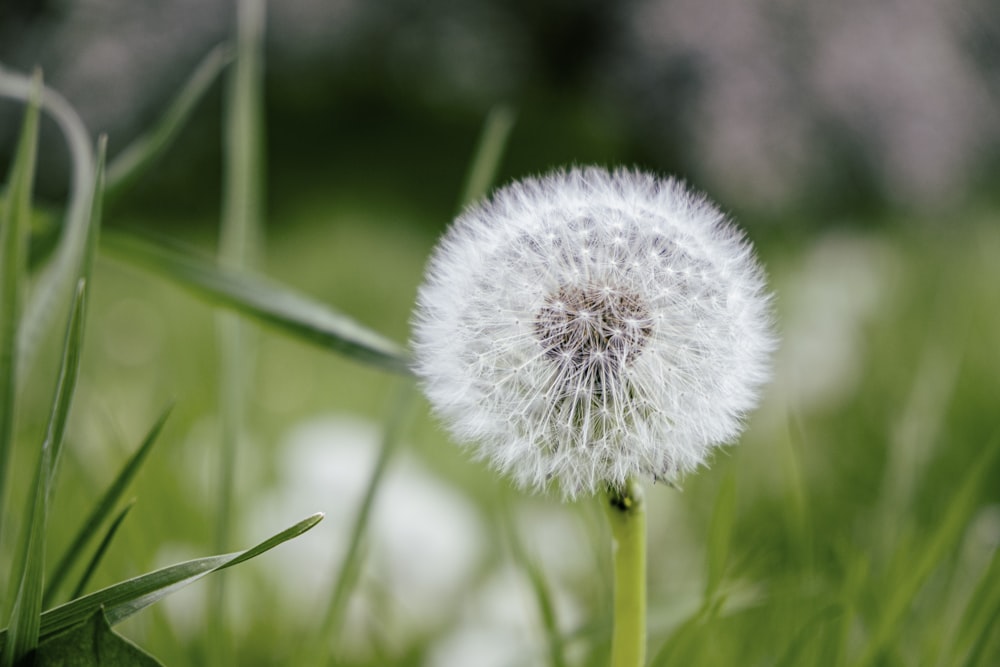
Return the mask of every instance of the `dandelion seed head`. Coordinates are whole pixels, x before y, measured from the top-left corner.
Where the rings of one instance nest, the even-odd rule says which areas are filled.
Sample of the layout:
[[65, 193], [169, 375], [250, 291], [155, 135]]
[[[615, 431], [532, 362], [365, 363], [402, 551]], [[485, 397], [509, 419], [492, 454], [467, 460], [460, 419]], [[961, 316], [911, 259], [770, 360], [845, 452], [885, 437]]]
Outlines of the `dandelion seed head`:
[[458, 440], [471, 444], [476, 454], [526, 487], [543, 488], [555, 479], [567, 499], [608, 486], [621, 487], [630, 476], [643, 476], [670, 481], [704, 464], [713, 448], [736, 438], [769, 373], [770, 354], [775, 343], [763, 273], [742, 234], [709, 202], [676, 181], [634, 171], [590, 168], [562, 171], [509, 185], [459, 216], [435, 250], [419, 293], [414, 322], [415, 370], [434, 409]]

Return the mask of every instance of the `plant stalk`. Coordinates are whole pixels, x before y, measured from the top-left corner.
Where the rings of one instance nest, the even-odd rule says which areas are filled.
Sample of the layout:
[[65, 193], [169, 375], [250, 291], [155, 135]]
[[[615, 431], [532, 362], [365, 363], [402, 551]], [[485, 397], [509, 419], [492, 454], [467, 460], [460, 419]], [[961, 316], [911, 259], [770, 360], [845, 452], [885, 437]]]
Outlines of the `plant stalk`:
[[611, 655], [611, 667], [641, 667], [645, 664], [646, 636], [646, 527], [644, 500], [641, 487], [633, 480], [629, 480], [623, 489], [609, 489], [605, 499], [605, 507], [612, 534], [612, 548], [614, 567], [614, 610]]

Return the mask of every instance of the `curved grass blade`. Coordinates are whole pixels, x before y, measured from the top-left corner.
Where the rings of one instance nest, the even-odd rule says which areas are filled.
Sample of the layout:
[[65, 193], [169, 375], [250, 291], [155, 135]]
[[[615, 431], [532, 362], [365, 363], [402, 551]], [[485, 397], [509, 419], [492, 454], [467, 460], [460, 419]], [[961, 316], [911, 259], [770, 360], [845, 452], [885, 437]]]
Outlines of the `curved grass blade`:
[[[51, 89], [43, 86], [42, 95], [42, 107], [55, 121], [66, 140], [72, 163], [72, 182], [67, 212], [62, 234], [50, 261], [40, 274], [20, 324], [19, 335], [19, 383], [30, 374], [39, 345], [47, 333], [55, 328], [53, 322], [71, 298], [80, 272], [90, 233], [92, 206], [97, 176], [91, 138], [79, 116], [63, 97]], [[31, 93], [31, 79], [0, 67], [0, 95], [26, 101]]]
[[[39, 640], [45, 641], [59, 633], [86, 621], [94, 612], [103, 607], [109, 623], [115, 625], [155, 602], [211, 573], [226, 569], [256, 557], [283, 543], [304, 533], [321, 521], [324, 515], [316, 513], [249, 549], [239, 552], [196, 559], [169, 566], [113, 585], [44, 612], [41, 616]], [[6, 645], [10, 638], [8, 628], [0, 632], [0, 642]]]
[[190, 251], [171, 249], [163, 243], [154, 243], [119, 234], [105, 234], [104, 247], [119, 258], [155, 272], [216, 303], [273, 326], [286, 333], [367, 364], [401, 374], [409, 374], [409, 359], [402, 347], [325, 305], [289, 288], [261, 277], [220, 267], [215, 262], [201, 257]]
[[31, 210], [31, 197], [35, 173], [42, 80], [40, 71], [35, 72], [18, 144], [10, 171], [8, 186], [0, 213], [0, 534], [2, 534], [6, 507], [8, 469], [13, 445], [18, 375], [17, 339], [23, 304], [23, 297], [27, 288], [27, 272], [26, 263]]
[[111, 542], [125, 518], [134, 506], [135, 498], [125, 506], [113, 520], [105, 536], [99, 545], [80, 579], [71, 596], [71, 600], [82, 596], [87, 584], [97, 568]]
[[78, 375], [85, 307], [86, 281], [80, 278], [70, 317], [55, 396], [45, 439], [36, 472], [27, 514], [24, 542], [20, 554], [17, 578], [12, 582], [17, 591], [10, 619], [9, 638], [0, 657], [1, 667], [11, 667], [37, 647], [39, 639], [46, 527], [49, 501], [53, 479], [60, 456], [66, 425]]
[[169, 406], [161, 415], [151, 428], [138, 449], [125, 464], [85, 521], [54, 569], [47, 586], [44, 598], [44, 606], [50, 606], [62, 583], [83, 552], [88, 542], [97, 532], [100, 526], [110, 514], [147, 457], [158, 437], [173, 407]]
[[205, 56], [153, 129], [133, 141], [108, 164], [105, 198], [113, 198], [118, 196], [141, 175], [146, 172], [169, 147], [191, 116], [197, 106], [232, 59], [231, 51], [226, 45], [219, 45]]

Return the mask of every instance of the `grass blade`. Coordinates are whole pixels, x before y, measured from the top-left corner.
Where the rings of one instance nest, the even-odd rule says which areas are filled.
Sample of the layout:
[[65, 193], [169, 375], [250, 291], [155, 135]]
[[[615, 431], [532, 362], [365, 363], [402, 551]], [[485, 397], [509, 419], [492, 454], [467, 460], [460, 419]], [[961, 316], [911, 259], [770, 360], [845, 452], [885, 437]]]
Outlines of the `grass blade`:
[[108, 164], [105, 196], [109, 198], [117, 197], [132, 183], [152, 166], [169, 147], [191, 116], [197, 106], [232, 59], [231, 52], [226, 46], [220, 45], [212, 50], [199, 64], [178, 95], [170, 105], [154, 128], [133, 141]]
[[511, 506], [505, 499], [498, 512], [498, 521], [515, 563], [527, 574], [533, 590], [545, 633], [551, 667], [566, 667], [567, 663], [564, 653], [564, 640], [560, 632], [555, 606], [550, 589], [543, 572], [536, 560], [527, 554], [520, 536], [517, 531]]
[[484, 123], [475, 155], [469, 169], [459, 206], [461, 208], [474, 202], [483, 197], [494, 184], [499, 166], [517, 115], [510, 107], [498, 106], [491, 110]]
[[85, 521], [54, 569], [46, 589], [44, 603], [46, 607], [50, 606], [62, 583], [85, 549], [89, 541], [97, 532], [101, 525], [110, 514], [132, 480], [138, 472], [157, 439], [172, 409], [172, 405], [166, 409], [150, 429], [140, 446], [125, 464]]
[[39, 70], [34, 76], [20, 136], [10, 173], [6, 194], [0, 213], [0, 535], [6, 514], [7, 478], [14, 436], [18, 370], [17, 338], [26, 287], [26, 259], [37, 148], [42, 77]]
[[[92, 206], [96, 178], [95, 159], [90, 136], [78, 115], [62, 96], [50, 89], [42, 87], [42, 107], [55, 121], [66, 140], [72, 163], [72, 182], [67, 213], [62, 235], [50, 261], [39, 276], [19, 326], [19, 383], [30, 375], [38, 348], [47, 333], [59, 328], [54, 321], [72, 297], [80, 272], [90, 233]], [[31, 96], [31, 78], [0, 68], [0, 95], [25, 100]]]
[[[110, 624], [115, 625], [155, 602], [211, 573], [226, 569], [254, 558], [285, 542], [306, 532], [322, 520], [324, 514], [316, 513], [247, 550], [228, 554], [202, 558], [175, 564], [113, 585], [44, 612], [41, 616], [39, 640], [44, 641], [59, 633], [87, 620], [94, 612], [103, 607]], [[0, 641], [6, 646], [10, 639], [10, 627], [0, 632]]]
[[409, 373], [409, 358], [402, 347], [323, 304], [289, 288], [264, 278], [224, 268], [189, 251], [170, 249], [162, 243], [155, 243], [121, 235], [105, 234], [103, 246], [119, 258], [153, 271], [216, 303], [275, 327], [288, 334], [344, 355], [357, 361], [402, 374]]
[[[263, 231], [262, 219], [264, 183], [263, 160], [263, 43], [266, 15], [264, 0], [239, 0], [237, 5], [236, 63], [230, 74], [226, 107], [224, 157], [224, 185], [219, 250], [219, 265], [237, 269], [246, 269], [252, 266], [262, 245]], [[238, 446], [244, 426], [248, 387], [252, 381], [252, 353], [250, 336], [245, 323], [232, 313], [226, 312], [218, 316], [218, 333], [220, 357], [220, 380], [221, 445], [219, 453], [215, 537], [216, 550], [223, 551], [229, 548]], [[216, 665], [230, 662], [224, 624], [225, 577], [218, 577], [212, 582], [209, 617], [211, 642], [209, 660]]]
[[134, 506], [136, 500], [132, 499], [113, 520], [105, 536], [99, 545], [70, 598], [75, 599], [81, 596], [86, 586], [99, 564], [122, 522]]
[[704, 598], [704, 604], [706, 608], [712, 603], [724, 578], [732, 532], [734, 520], [736, 501], [736, 483], [735, 476], [730, 473], [725, 476], [719, 490], [710, 525], [710, 530], [707, 548], [707, 574]]
[[[347, 549], [326, 610], [319, 635], [320, 644], [310, 647], [321, 655], [327, 650], [326, 642], [340, 631], [349, 596], [359, 576], [362, 559], [362, 544], [369, 525], [376, 494], [384, 478], [388, 463], [401, 440], [403, 428], [407, 421], [415, 394], [415, 386], [408, 381], [399, 389], [391, 407], [388, 419], [384, 428], [378, 456], [352, 527]], [[298, 664], [321, 664], [318, 655], [312, 655], [312, 660], [302, 661]]]
[[[954, 665], [975, 664], [975, 653], [984, 646], [987, 638], [996, 632], [998, 623], [1000, 623], [1000, 548], [995, 548], [992, 559], [980, 579], [964, 611], [958, 634], [953, 644], [951, 654]], [[966, 655], [972, 655], [966, 659]]]
[[138, 647], [112, 630], [102, 610], [98, 610], [85, 622], [69, 630], [54, 637], [40, 645], [34, 657], [34, 664], [41, 666], [97, 667], [102, 666], [125, 667], [164, 667], [160, 662]]
[[56, 391], [45, 439], [39, 459], [27, 515], [24, 541], [20, 550], [19, 571], [15, 584], [17, 592], [9, 624], [10, 638], [0, 656], [1, 667], [11, 667], [38, 646], [39, 641], [40, 615], [42, 602], [43, 566], [45, 554], [45, 537], [49, 499], [64, 437], [65, 429], [78, 375], [85, 307], [86, 281], [80, 278], [70, 316]]

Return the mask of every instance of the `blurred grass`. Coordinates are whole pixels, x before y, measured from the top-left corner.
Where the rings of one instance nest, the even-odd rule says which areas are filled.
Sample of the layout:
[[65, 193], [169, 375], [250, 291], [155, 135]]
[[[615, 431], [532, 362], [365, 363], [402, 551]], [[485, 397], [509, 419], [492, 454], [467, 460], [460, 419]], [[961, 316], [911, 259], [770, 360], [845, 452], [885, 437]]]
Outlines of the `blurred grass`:
[[[962, 223], [939, 229], [883, 218], [808, 235], [758, 227], [751, 230], [771, 274], [785, 340], [776, 377], [742, 444], [718, 455], [712, 467], [686, 480], [683, 493], [664, 487], [649, 488], [650, 655], [661, 665], [945, 665], [998, 663], [997, 545], [1000, 535], [1000, 468], [995, 457], [1000, 389], [1000, 274], [997, 211], [969, 211]], [[221, 383], [213, 309], [159, 279], [102, 258], [95, 267], [82, 377], [65, 462], [50, 519], [52, 554], [70, 545], [88, 507], [167, 401], [178, 405], [136, 482], [137, 503], [93, 579], [98, 587], [211, 548], [217, 538]], [[430, 249], [447, 222], [427, 206], [428, 193], [383, 198], [341, 191], [311, 171], [267, 215], [273, 220], [263, 272], [335, 306], [394, 340], [406, 340], [410, 308]], [[609, 562], [594, 545], [603, 543], [593, 504], [582, 502], [564, 510], [556, 499], [525, 498], [451, 444], [423, 408], [400, 446], [461, 493], [483, 517], [495, 517], [497, 504], [514, 516], [566, 511], [585, 526], [583, 541], [554, 533], [519, 539], [515, 559], [530, 591], [514, 610], [530, 627], [501, 637], [521, 650], [514, 664], [602, 665], [607, 656]], [[269, 330], [259, 334], [254, 383], [246, 383], [245, 439], [231, 469], [234, 519], [276, 486], [288, 431], [316, 415], [352, 414], [379, 419], [390, 377]], [[484, 521], [490, 541], [469, 589], [439, 605], [454, 609], [447, 622], [414, 634], [392, 624], [405, 616], [354, 618], [351, 632], [362, 635], [370, 650], [339, 655], [336, 665], [434, 664], [435, 650], [487, 602], [479, 595], [506, 561], [497, 546], [503, 527]], [[272, 582], [233, 580], [225, 627], [232, 638], [234, 665], [279, 664], [296, 650], [294, 640], [321, 627], [322, 608], [302, 610], [312, 624], [271, 613]], [[158, 605], [121, 627], [167, 664], [204, 664], [204, 636], [190, 637], [179, 617]], [[29, 443], [47, 418], [49, 355], [39, 355], [38, 375], [27, 379], [17, 440]], [[367, 571], [353, 598], [382, 595], [377, 608], [395, 610], [396, 592], [373, 581], [379, 562], [363, 562]], [[130, 208], [115, 222], [126, 229], [165, 225], [162, 213]], [[169, 219], [206, 247], [216, 219]], [[316, 509], [331, 509], [347, 499], [334, 487], [316, 501]], [[197, 620], [204, 610], [195, 599], [181, 600], [182, 613]], [[541, 151], [544, 137], [515, 137], [513, 145]], [[551, 540], [563, 558], [534, 563]], [[249, 521], [248, 540], [278, 528]], [[587, 568], [570, 567], [578, 552], [587, 552]], [[23, 473], [12, 480], [21, 498], [27, 485]], [[307, 577], [336, 564], [316, 563]], [[503, 619], [491, 619], [488, 628], [502, 631]], [[822, 391], [809, 382], [830, 376]], [[458, 181], [433, 188], [455, 191]], [[436, 179], [421, 172], [421, 187]]]
[[30, 226], [32, 185], [34, 180], [42, 86], [41, 72], [36, 72], [33, 77], [18, 147], [11, 167], [4, 199], [0, 208], [0, 257], [4, 261], [0, 267], [0, 543], [5, 525], [8, 492], [7, 485], [15, 428], [16, 404], [19, 372], [18, 347], [18, 334], [27, 288], [27, 254]]
[[[238, 0], [236, 8], [235, 62], [228, 75], [223, 124], [223, 167], [222, 206], [218, 247], [219, 266], [246, 270], [255, 265], [264, 249], [265, 164], [264, 160], [263, 49], [267, 7], [263, 0]], [[242, 444], [246, 442], [246, 416], [248, 412], [248, 389], [254, 380], [255, 330], [233, 313], [223, 312], [218, 314], [220, 443], [216, 467], [215, 552], [226, 552], [233, 538], [238, 455]], [[226, 596], [226, 576], [213, 579], [209, 593], [209, 609], [205, 635], [206, 663], [222, 665], [232, 662]]]
[[[946, 238], [931, 229], [902, 226], [851, 235], [887, 250], [879, 306], [861, 321], [851, 352], [862, 371], [841, 395], [818, 404], [801, 404], [788, 377], [780, 374], [743, 443], [716, 457], [712, 467], [688, 479], [682, 494], [661, 486], [650, 489], [651, 656], [691, 618], [684, 653], [686, 664], [858, 664], [887, 614], [898, 617], [886, 642], [872, 657], [876, 664], [913, 664], [936, 654], [935, 664], [959, 664], [974, 646], [985, 646], [981, 665], [997, 657], [997, 647], [984, 642], [998, 603], [985, 576], [1000, 532], [997, 462], [977, 464], [999, 424], [995, 409], [1000, 362], [992, 342], [1000, 338], [998, 302], [1000, 234], [987, 218], [952, 230]], [[112, 433], [122, 430], [134, 442], [169, 396], [178, 396], [177, 409], [139, 482], [140, 501], [97, 577], [103, 583], [156, 564], [164, 535], [193, 553], [211, 541], [205, 518], [213, 494], [209, 480], [198, 473], [212, 456], [205, 429], [213, 420], [214, 376], [203, 371], [214, 357], [211, 310], [179, 290], [114, 262], [98, 262], [92, 322], [83, 381], [90, 390], [81, 397], [93, 410], [80, 410], [76, 448], [95, 461], [79, 460], [59, 493], [63, 502], [107, 483], [107, 474], [97, 462], [115, 456]], [[419, 211], [376, 217], [313, 193], [279, 216], [300, 218], [269, 245], [268, 273], [319, 296], [395, 339], [405, 339], [409, 310], [433, 236], [407, 224]], [[378, 417], [389, 380], [384, 375], [266, 330], [259, 341], [258, 380], [250, 389], [249, 430], [253, 435], [236, 491], [237, 508], [271, 487], [284, 433], [300, 420], [333, 412]], [[955, 350], [961, 355], [954, 382], [943, 381], [936, 426], [919, 465], [905, 464], [912, 491], [886, 510], [887, 480], [910, 443], [895, 435], [913, 415], [904, 408], [922, 373], [936, 373], [927, 349]], [[422, 409], [409, 435], [409, 449], [490, 515], [499, 492], [517, 506], [559, 503], [523, 498], [448, 442]], [[776, 244], [760, 241], [777, 293], [782, 322], [794, 319], [786, 309], [807, 273], [815, 251], [831, 239], [812, 237]], [[301, 632], [262, 612], [241, 619], [235, 638], [240, 664], [268, 664], [288, 651], [281, 638]], [[166, 663], [185, 664], [193, 659], [165, 613], [154, 611], [128, 622], [129, 632]], [[604, 619], [600, 585], [570, 577], [582, 618]], [[725, 479], [736, 480], [731, 536], [710, 519]], [[585, 625], [568, 629], [575, 642], [597, 656], [601, 626]], [[54, 512], [56, 539], [72, 532], [71, 512]], [[720, 600], [712, 614], [696, 617], [707, 585]], [[854, 265], [849, 243], [842, 258], [845, 282]], [[978, 464], [982, 484], [960, 490]], [[954, 535], [946, 544], [934, 538], [944, 526]], [[316, 507], [338, 501], [335, 488]], [[833, 306], [819, 300], [811, 305], [821, 313]], [[524, 614], [536, 614], [529, 596]], [[927, 574], [914, 583], [914, 567]], [[563, 543], [570, 550], [592, 547]]]

